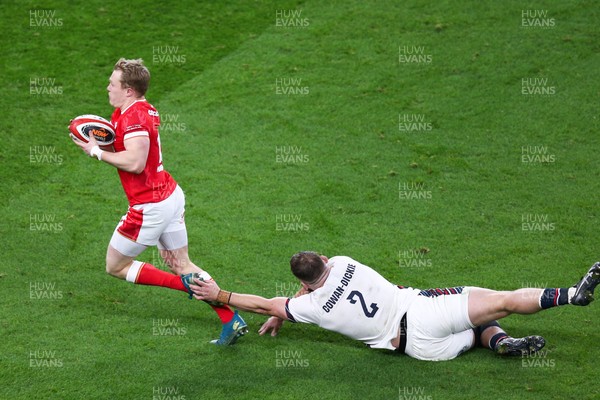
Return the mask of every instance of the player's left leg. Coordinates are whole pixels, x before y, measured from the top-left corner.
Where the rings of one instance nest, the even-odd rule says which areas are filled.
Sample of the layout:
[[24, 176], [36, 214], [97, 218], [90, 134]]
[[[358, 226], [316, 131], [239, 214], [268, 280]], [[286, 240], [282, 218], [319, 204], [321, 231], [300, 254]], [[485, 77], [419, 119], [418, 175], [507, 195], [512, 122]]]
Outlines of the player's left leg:
[[160, 255], [173, 273], [179, 275], [184, 275], [192, 273], [201, 273], [203, 270], [191, 261], [189, 257], [188, 249], [187, 245], [178, 249], [172, 250], [161, 249], [159, 244]]
[[[173, 273], [178, 274], [192, 299], [192, 293], [189, 285], [196, 278], [207, 280], [212, 279], [210, 275], [191, 261], [189, 256], [187, 231], [184, 218], [185, 204], [185, 199], [182, 189], [178, 186], [172, 195], [172, 202], [169, 206], [172, 214], [171, 219], [159, 238], [157, 245], [163, 258]], [[220, 319], [223, 325], [220, 338], [211, 342], [220, 345], [227, 345], [234, 344], [238, 338], [248, 332], [247, 325], [241, 317], [228, 306], [220, 303], [209, 303]]]
[[180, 277], [187, 289], [191, 300], [192, 294], [189, 285], [194, 277], [201, 278], [207, 280], [212, 279], [210, 275], [205, 271], [192, 262], [189, 256], [187, 233], [185, 225], [176, 231], [166, 232], [162, 234], [157, 245], [159, 249], [161, 256], [172, 272]]
[[[181, 279], [191, 296], [191, 291], [188, 286], [196, 278], [206, 280], [211, 280], [212, 278], [208, 273], [194, 264], [189, 258], [187, 245], [171, 250], [164, 248], [160, 250], [164, 260], [170, 267], [174, 273], [182, 274]], [[214, 340], [210, 343], [221, 345], [230, 345], [235, 343], [239, 337], [245, 335], [248, 331], [247, 325], [237, 311], [234, 312], [229, 306], [219, 303], [208, 303], [217, 314], [223, 324], [222, 329], [219, 339]], [[178, 236], [183, 240], [182, 232], [186, 231], [180, 230], [175, 233], [165, 233], [159, 243], [161, 247], [167, 242], [174, 244], [182, 244], [182, 241], [173, 240], [173, 236]]]
[[471, 288], [469, 292], [469, 317], [473, 325], [479, 326], [502, 318], [514, 313], [519, 314], [532, 314], [544, 309], [569, 304], [585, 306], [592, 301], [595, 287], [600, 283], [600, 263], [595, 263], [577, 284], [569, 288], [548, 288], [544, 289], [526, 288], [510, 291], [497, 291], [480, 288]]
[[497, 321], [492, 321], [484, 325], [480, 326], [473, 329], [476, 341], [476, 345], [489, 349], [501, 355], [519, 355], [532, 354], [542, 349], [545, 345], [545, 341], [543, 337], [535, 335], [518, 338], [511, 337], [502, 329]]

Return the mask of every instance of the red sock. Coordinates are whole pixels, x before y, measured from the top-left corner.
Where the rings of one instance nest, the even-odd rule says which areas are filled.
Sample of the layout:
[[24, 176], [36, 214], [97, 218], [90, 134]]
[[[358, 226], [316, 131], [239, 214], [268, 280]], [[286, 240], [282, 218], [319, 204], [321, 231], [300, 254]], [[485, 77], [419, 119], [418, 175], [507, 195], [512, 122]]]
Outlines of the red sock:
[[183, 284], [179, 276], [159, 269], [148, 263], [144, 263], [141, 267], [135, 280], [135, 284], [158, 286], [165, 287], [186, 292], [187, 294], [187, 290]]
[[218, 306], [210, 304], [211, 308], [215, 311], [223, 324], [230, 322], [233, 319], [234, 313], [231, 308], [227, 305], [222, 305]]
[[[160, 286], [182, 291], [187, 292], [187, 290], [183, 284], [179, 276], [159, 269], [148, 263], [143, 263], [140, 268], [134, 283], [145, 285]], [[234, 315], [234, 313], [230, 307], [226, 305], [220, 305], [218, 306], [210, 304], [211, 308], [216, 312], [222, 323], [227, 323], [231, 321]]]

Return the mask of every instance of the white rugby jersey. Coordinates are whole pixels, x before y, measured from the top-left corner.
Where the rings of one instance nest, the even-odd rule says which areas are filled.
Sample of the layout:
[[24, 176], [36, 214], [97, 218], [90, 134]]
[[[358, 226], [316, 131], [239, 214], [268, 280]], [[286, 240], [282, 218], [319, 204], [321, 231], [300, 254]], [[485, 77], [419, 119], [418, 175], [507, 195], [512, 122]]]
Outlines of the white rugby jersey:
[[398, 334], [401, 318], [420, 291], [412, 288], [400, 289], [371, 268], [345, 256], [331, 257], [327, 265], [331, 267], [330, 273], [322, 287], [310, 293], [288, 300], [285, 308], [289, 321], [315, 324], [325, 329], [337, 332], [363, 342], [373, 348], [395, 349], [390, 343]]

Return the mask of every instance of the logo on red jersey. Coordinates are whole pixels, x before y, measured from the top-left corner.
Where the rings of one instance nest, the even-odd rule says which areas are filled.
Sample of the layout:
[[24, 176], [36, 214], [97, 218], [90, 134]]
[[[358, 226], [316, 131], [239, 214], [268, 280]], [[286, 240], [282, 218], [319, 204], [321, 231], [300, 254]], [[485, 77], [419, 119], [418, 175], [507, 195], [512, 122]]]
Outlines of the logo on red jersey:
[[139, 130], [143, 129], [142, 125], [138, 124], [134, 124], [136, 125], [131, 125], [126, 127], [124, 131], [125, 132], [133, 131], [135, 130]]

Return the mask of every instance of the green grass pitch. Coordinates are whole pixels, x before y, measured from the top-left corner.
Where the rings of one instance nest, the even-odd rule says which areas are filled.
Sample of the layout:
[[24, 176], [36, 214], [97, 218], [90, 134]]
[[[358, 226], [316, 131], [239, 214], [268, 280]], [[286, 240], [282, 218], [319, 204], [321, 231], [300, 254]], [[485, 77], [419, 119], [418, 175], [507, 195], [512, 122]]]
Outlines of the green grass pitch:
[[[299, 1], [148, 2], [134, 1], [39, 2], [7, 0], [0, 3], [2, 71], [0, 160], [2, 164], [0, 294], [0, 399], [477, 399], [590, 399], [600, 397], [597, 381], [599, 303], [586, 308], [562, 307], [528, 317], [512, 316], [501, 322], [512, 335], [542, 334], [548, 343], [538, 358], [500, 358], [480, 348], [449, 362], [429, 363], [370, 349], [342, 336], [310, 326], [286, 324], [278, 337], [260, 337], [256, 332], [266, 318], [244, 313], [252, 332], [231, 348], [215, 348], [208, 343], [221, 329], [211, 309], [172, 290], [131, 285], [104, 273], [104, 254], [110, 235], [127, 206], [115, 169], [86, 157], [67, 137], [68, 120], [83, 113], [111, 116], [105, 88], [114, 63], [119, 57], [144, 58], [153, 76], [147, 98], [161, 112], [164, 164], [185, 190], [191, 258], [210, 272], [225, 289], [270, 297], [291, 295], [296, 288], [287, 263], [294, 252], [310, 249], [329, 255], [349, 255], [371, 266], [395, 283], [423, 288], [467, 284], [506, 290], [519, 288], [572, 285], [599, 256], [598, 221], [599, 217], [598, 118], [600, 50], [600, 9], [595, 1]], [[139, 258], [163, 267], [155, 249], [149, 249]]]

